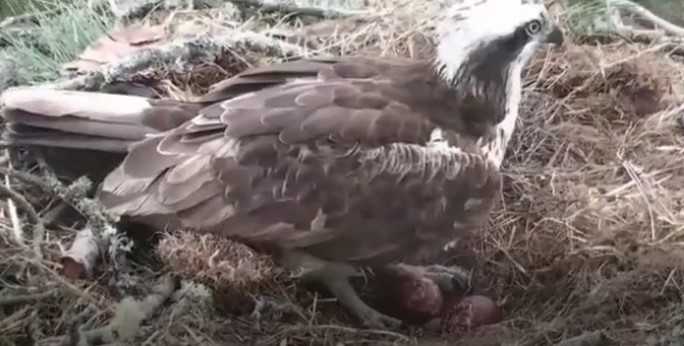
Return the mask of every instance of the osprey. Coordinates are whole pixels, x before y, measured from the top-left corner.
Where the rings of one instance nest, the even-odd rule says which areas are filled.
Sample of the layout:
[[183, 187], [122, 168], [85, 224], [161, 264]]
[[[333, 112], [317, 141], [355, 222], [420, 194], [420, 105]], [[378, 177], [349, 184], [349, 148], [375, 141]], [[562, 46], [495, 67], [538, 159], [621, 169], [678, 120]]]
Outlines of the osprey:
[[[98, 198], [113, 213], [160, 227], [171, 225], [228, 236], [272, 254], [284, 266], [326, 286], [338, 301], [369, 327], [396, 327], [400, 322], [364, 304], [348, 281], [358, 267], [393, 266], [420, 258], [476, 227], [482, 226], [499, 195], [501, 186], [499, 167], [516, 120], [521, 92], [521, 70], [540, 43], [562, 43], [563, 36], [540, 0], [465, 0], [452, 5], [433, 27], [436, 41], [435, 58], [427, 62], [361, 57], [330, 59], [302, 59], [248, 70], [216, 85], [210, 92], [191, 102], [153, 100], [138, 96], [51, 90], [15, 89], [3, 94], [3, 115], [8, 121], [11, 142], [36, 148], [67, 148], [79, 150], [71, 156], [59, 156], [62, 167], [78, 168], [79, 155], [87, 149], [115, 169], [105, 176]], [[408, 270], [422, 270], [425, 275], [444, 276], [439, 266], [402, 266]]]

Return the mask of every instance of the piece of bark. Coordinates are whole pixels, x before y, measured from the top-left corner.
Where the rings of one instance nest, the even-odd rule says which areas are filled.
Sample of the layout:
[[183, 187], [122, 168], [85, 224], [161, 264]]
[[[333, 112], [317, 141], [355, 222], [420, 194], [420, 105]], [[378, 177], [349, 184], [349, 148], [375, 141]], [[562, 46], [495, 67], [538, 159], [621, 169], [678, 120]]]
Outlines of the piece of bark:
[[64, 252], [60, 260], [63, 268], [63, 272], [65, 276], [71, 279], [91, 278], [95, 264], [97, 263], [97, 259], [100, 254], [100, 248], [92, 229], [88, 227], [78, 232], [74, 240], [68, 250]]

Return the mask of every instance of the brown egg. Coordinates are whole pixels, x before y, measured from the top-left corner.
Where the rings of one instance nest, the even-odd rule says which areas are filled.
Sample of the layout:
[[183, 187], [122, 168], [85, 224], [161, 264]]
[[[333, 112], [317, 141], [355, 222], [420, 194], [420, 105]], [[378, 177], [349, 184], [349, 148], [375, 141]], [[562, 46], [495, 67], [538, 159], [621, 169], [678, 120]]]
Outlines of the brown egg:
[[440, 287], [433, 281], [416, 274], [398, 270], [385, 269], [376, 273], [372, 281], [372, 288], [369, 299], [369, 304], [385, 314], [399, 319], [408, 324], [421, 325], [438, 316], [444, 301]]
[[503, 310], [491, 299], [482, 295], [467, 296], [462, 299], [457, 299], [445, 303], [442, 312], [441, 329], [447, 332], [467, 331], [483, 325], [495, 324], [503, 320]]

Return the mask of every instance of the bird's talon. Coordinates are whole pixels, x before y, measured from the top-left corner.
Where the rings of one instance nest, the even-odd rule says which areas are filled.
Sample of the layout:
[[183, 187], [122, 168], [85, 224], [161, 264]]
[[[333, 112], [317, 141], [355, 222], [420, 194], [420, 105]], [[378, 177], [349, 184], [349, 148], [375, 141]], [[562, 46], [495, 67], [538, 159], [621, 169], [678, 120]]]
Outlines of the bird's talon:
[[372, 329], [397, 329], [401, 326], [402, 322], [399, 320], [382, 314], [378, 312], [375, 312], [368, 316], [363, 319], [363, 323], [364, 327]]

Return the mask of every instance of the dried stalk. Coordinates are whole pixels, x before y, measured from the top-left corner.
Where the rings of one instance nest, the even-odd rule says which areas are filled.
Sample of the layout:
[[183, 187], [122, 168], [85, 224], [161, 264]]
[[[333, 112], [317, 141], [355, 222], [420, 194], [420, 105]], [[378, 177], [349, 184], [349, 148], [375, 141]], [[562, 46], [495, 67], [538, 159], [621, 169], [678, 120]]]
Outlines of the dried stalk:
[[33, 246], [32, 248], [35, 255], [38, 260], [42, 260], [43, 254], [40, 246], [45, 234], [45, 229], [44, 224], [33, 206], [21, 194], [6, 186], [0, 184], [0, 196], [11, 199], [20, 208], [26, 213], [29, 220], [33, 225]]
[[270, 56], [279, 57], [307, 56], [312, 55], [306, 48], [278, 40], [256, 32], [235, 30], [229, 30], [221, 35], [200, 35], [190, 38], [179, 39], [158, 47], [142, 50], [137, 54], [129, 58], [122, 59], [116, 63], [104, 66], [100, 71], [70, 79], [42, 85], [41, 88], [48, 88], [66, 90], [100, 90], [105, 86], [112, 83], [126, 80], [127, 76], [131, 76], [150, 67], [184, 63], [199, 57], [214, 58], [222, 56], [226, 50], [245, 50], [263, 52]]
[[568, 339], [556, 344], [555, 346], [600, 346], [608, 344], [608, 339], [604, 333], [600, 331], [595, 331], [593, 332], [584, 333], [576, 337]]
[[233, 4], [253, 7], [257, 7], [262, 12], [282, 12], [292, 14], [296, 14], [317, 17], [323, 19], [332, 19], [371, 14], [367, 11], [359, 11], [313, 7], [304, 7], [288, 3], [264, 3], [263, 1], [255, 0], [230, 0]]
[[38, 301], [45, 300], [53, 297], [56, 295], [56, 291], [47, 291], [49, 292], [38, 293], [36, 294], [18, 295], [6, 297], [0, 297], [0, 307], [4, 306], [22, 304], [30, 303], [34, 303]]
[[650, 22], [656, 26], [662, 28], [667, 33], [674, 36], [684, 37], [684, 28], [674, 24], [655, 14], [644, 7], [629, 0], [607, 0], [608, 6], [634, 14]]
[[[24, 244], [23, 230], [23, 226], [19, 217], [18, 214], [15, 202], [11, 199], [8, 199], [8, 209], [10, 220], [12, 225], [13, 233], [14, 238], [17, 244]], [[10, 180], [7, 175], [5, 178], [5, 185], [8, 189], [11, 188], [10, 184]], [[8, 149], [5, 150], [7, 157], [9, 157]], [[11, 162], [8, 161], [8, 165], [10, 168], [12, 167]]]
[[[648, 44], [657, 43], [662, 45], [662, 50], [670, 53], [676, 55], [684, 56], [684, 28], [678, 26], [656, 15], [642, 6], [628, 0], [607, 0], [609, 19], [618, 34], [627, 39]], [[625, 24], [620, 13], [620, 9], [639, 16], [644, 20], [651, 22], [656, 27], [660, 27], [665, 31], [664, 33], [660, 30], [650, 30], [638, 29]]]
[[[7, 168], [0, 167], [0, 174], [11, 176], [30, 184], [36, 185], [46, 192], [56, 195], [85, 215], [88, 221], [88, 226], [77, 235], [76, 240], [62, 256], [62, 263], [67, 277], [78, 278], [84, 274], [89, 275], [98, 257], [110, 242], [115, 229], [111, 225], [116, 222], [116, 217], [109, 215], [103, 207], [95, 200], [85, 197], [86, 193], [90, 188], [91, 183], [85, 178], [78, 179], [68, 187], [63, 185], [48, 169], [44, 177], [39, 177], [26, 173]], [[40, 226], [34, 232], [34, 238], [44, 236], [44, 225], [40, 219]], [[40, 242], [34, 246], [34, 251], [40, 251]], [[35, 225], [35, 218], [29, 214], [29, 218]], [[27, 207], [32, 207], [26, 201]], [[22, 203], [16, 202], [22, 207]], [[38, 214], [34, 211], [36, 218]]]

